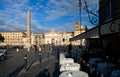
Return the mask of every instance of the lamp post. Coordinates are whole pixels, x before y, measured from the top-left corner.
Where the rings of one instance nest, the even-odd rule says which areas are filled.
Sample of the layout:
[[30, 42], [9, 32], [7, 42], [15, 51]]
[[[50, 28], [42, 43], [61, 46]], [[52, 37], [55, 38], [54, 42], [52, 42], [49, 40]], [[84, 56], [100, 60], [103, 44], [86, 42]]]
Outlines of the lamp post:
[[[88, 5], [86, 0], [83, 0], [83, 1], [82, 0], [79, 0], [79, 12], [80, 12], [80, 25], [82, 24], [82, 14], [81, 13], [82, 12], [82, 6], [87, 13], [90, 23], [94, 25], [99, 25], [99, 22], [98, 21], [99, 21], [99, 18], [97, 14], [90, 11], [88, 8], [90, 7]], [[98, 35], [99, 35], [100, 39], [102, 38], [100, 36], [101, 34], [100, 34], [100, 25], [98, 30], [99, 32], [98, 33], [99, 33]], [[81, 40], [81, 45], [82, 45], [82, 40]], [[81, 5], [84, 3], [84, 6]], [[80, 30], [81, 33], [83, 32]], [[101, 44], [101, 41], [100, 41], [100, 44]], [[81, 27], [81, 26], [80, 27]]]
[[[79, 5], [80, 17], [80, 34], [82, 33], [81, 29], [82, 30], [81, 26], [82, 22], [82, 14], [81, 16], [82, 9], [82, 5], [81, 0], [79, 0]], [[81, 48], [82, 46], [82, 40], [81, 38], [80, 42]]]

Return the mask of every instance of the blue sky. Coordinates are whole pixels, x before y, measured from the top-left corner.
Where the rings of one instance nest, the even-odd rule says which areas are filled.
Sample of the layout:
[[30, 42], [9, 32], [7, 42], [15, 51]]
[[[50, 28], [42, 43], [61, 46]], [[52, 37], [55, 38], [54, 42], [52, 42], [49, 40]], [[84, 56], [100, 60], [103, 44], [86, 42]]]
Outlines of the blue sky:
[[[50, 30], [51, 28], [55, 28], [58, 31], [63, 31], [72, 32], [74, 29], [76, 20], [80, 21], [79, 20], [79, 13], [78, 0], [1, 0], [0, 3], [0, 31], [24, 31], [26, 30], [27, 20], [27, 13], [28, 7], [30, 8], [31, 12], [31, 28], [32, 32], [37, 33], [43, 33]], [[88, 4], [89, 8], [90, 11], [95, 12], [98, 10], [98, 0], [86, 0]], [[83, 10], [82, 13], [82, 25], [85, 26], [85, 25], [89, 27], [90, 28], [95, 26], [97, 25], [92, 25], [89, 21], [87, 14], [85, 10]], [[82, 5], [84, 6], [83, 0], [82, 1]]]

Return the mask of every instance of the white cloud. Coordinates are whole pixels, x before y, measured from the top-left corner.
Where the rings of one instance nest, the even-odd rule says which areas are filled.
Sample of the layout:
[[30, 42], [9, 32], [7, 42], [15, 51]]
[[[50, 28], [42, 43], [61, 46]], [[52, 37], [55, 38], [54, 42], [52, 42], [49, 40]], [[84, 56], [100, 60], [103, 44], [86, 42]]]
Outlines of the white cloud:
[[[28, 0], [4, 0], [2, 3], [4, 7], [4, 9], [0, 10], [0, 28], [2, 29], [6, 29], [14, 31], [23, 30], [27, 29], [26, 28], [27, 22], [27, 12], [28, 4]], [[34, 25], [33, 29], [34, 27], [33, 31], [35, 31], [41, 28], [45, 30], [44, 31], [46, 30], [39, 25], [39, 28], [38, 25], [37, 21], [39, 21], [32, 18], [33, 16], [31, 17], [32, 19], [31, 18], [32, 23], [33, 27]], [[34, 7], [36, 7], [35, 5]], [[37, 26], [34, 26], [35, 25]]]
[[3, 0], [3, 3], [4, 9], [0, 10], [0, 20], [3, 21], [4, 21], [4, 25], [0, 24], [0, 27], [4, 29], [5, 29], [5, 28], [9, 30], [15, 31], [19, 30], [17, 31], [24, 30], [24, 26], [26, 26], [26, 16], [27, 18], [26, 14], [25, 9], [27, 9], [27, 6], [28, 0]]
[[[44, 0], [39, 0], [39, 3], [36, 3], [36, 5], [31, 7], [34, 7], [31, 9], [36, 10], [36, 13], [33, 14], [37, 14], [37, 11], [40, 10], [44, 10], [44, 12], [46, 15], [44, 20], [46, 21], [50, 21], [54, 20], [59, 19], [62, 17], [67, 16], [78, 16], [79, 11], [78, 2], [79, 4], [78, 0], [73, 0], [75, 1], [71, 0], [48, 0], [48, 1], [45, 5], [41, 5], [41, 4], [43, 1]], [[74, 27], [74, 24], [71, 22], [70, 24], [69, 22], [61, 26], [57, 26], [56, 30], [57, 29], [64, 31], [64, 30], [67, 31], [72, 31]], [[88, 5], [91, 9], [90, 10], [95, 8], [92, 7], [95, 7], [97, 0], [92, 0], [94, 1], [88, 0], [86, 0], [88, 4]], [[87, 17], [87, 15], [85, 12], [81, 14], [84, 15], [82, 16]], [[39, 22], [36, 22], [36, 25], [39, 25], [37, 23]], [[87, 24], [87, 22], [84, 22], [84, 24]]]
[[[79, 12], [79, 6], [78, 8], [79, 4], [79, 1], [77, 0], [72, 1], [74, 0], [50, 0], [48, 1], [46, 6], [44, 6], [44, 10], [47, 15], [46, 18], [48, 20], [53, 20], [58, 19], [64, 16], [69, 16], [67, 15], [71, 16], [74, 16], [78, 14]], [[86, 1], [88, 5], [90, 10], [95, 11], [96, 11], [96, 3], [98, 3], [98, 0], [91, 0], [93, 1], [89, 0], [86, 0]], [[84, 3], [83, 0], [82, 0], [82, 4], [84, 7]], [[41, 7], [43, 7], [42, 5]]]
[[[78, 0], [37, 0], [39, 2], [37, 3], [36, 4], [31, 6], [31, 12], [32, 12], [31, 14], [32, 28], [35, 28], [31, 30], [35, 31], [39, 31], [39, 30], [43, 31], [47, 31], [49, 29], [47, 28], [46, 28], [39, 23], [44, 20], [47, 24], [47, 21], [50, 21], [58, 19], [65, 16], [77, 16], [79, 11], [78, 4]], [[0, 28], [12, 30], [24, 30], [26, 29], [27, 21], [27, 10], [29, 3], [30, 0], [2, 0], [2, 3], [4, 8], [0, 10]], [[64, 27], [61, 27], [61, 30], [64, 30], [64, 28], [71, 30], [73, 29], [73, 26], [70, 26], [75, 24], [67, 22], [62, 26]], [[91, 8], [90, 9], [90, 10], [94, 8], [95, 8], [97, 0], [86, 0]], [[46, 1], [46, 2], [44, 5], [41, 3], [45, 2]], [[41, 20], [38, 19], [42, 18], [41, 19]]]
[[45, 9], [45, 14], [46, 12], [47, 16], [46, 18], [49, 20], [52, 20], [57, 19], [63, 16], [69, 15], [73, 15], [74, 14], [75, 15], [77, 11], [78, 7], [78, 5], [76, 1], [76, 0], [73, 1], [69, 0], [49, 0], [49, 1], [44, 9]]

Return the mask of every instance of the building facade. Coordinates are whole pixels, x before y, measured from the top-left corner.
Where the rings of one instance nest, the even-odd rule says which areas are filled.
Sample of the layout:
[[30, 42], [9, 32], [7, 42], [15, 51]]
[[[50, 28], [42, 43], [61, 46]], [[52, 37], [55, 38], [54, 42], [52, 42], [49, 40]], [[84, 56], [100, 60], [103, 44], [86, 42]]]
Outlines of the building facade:
[[56, 45], [57, 44], [57, 40], [59, 36], [59, 32], [55, 31], [55, 29], [51, 29], [50, 32], [48, 32], [44, 33], [44, 38], [45, 44], [55, 44]]
[[[75, 26], [74, 32], [74, 36], [72, 37], [75, 37], [85, 32], [85, 28], [79, 25], [78, 21], [76, 21]], [[72, 41], [72, 45], [84, 45], [85, 41], [85, 39], [79, 39]]]
[[4, 38], [4, 42], [1, 42], [0, 45], [24, 45], [25, 41], [22, 39], [26, 38], [26, 34], [27, 36], [26, 32], [0, 32], [0, 33]]
[[102, 42], [103, 47], [106, 48], [108, 44], [111, 44], [114, 51], [115, 52], [120, 52], [120, 7], [119, 9], [120, 5], [120, 0], [100, 0], [99, 2], [100, 6], [100, 10], [99, 12], [100, 16], [99, 21], [100, 19], [100, 27], [99, 25], [100, 29]]
[[31, 34], [31, 45], [37, 45], [44, 44], [43, 41], [45, 40], [42, 40], [42, 34]]
[[[49, 44], [58, 45], [68, 45], [70, 43], [69, 39], [80, 34], [81, 33], [85, 32], [85, 28], [81, 28], [78, 22], [79, 21], [76, 21], [75, 26], [75, 28], [73, 32], [64, 32], [66, 31], [62, 32], [57, 32], [54, 28], [49, 31], [50, 32], [46, 32], [43, 34], [31, 34], [31, 44], [33, 45], [37, 44], [35, 45], [45, 45]], [[80, 45], [81, 40], [78, 40], [74, 42], [74, 45]], [[84, 42], [84, 41], [85, 40], [81, 41]]]
[[76, 21], [75, 26], [74, 32], [74, 36], [76, 36], [84, 32], [85, 32], [85, 28], [81, 27], [78, 22], [79, 21]]
[[[30, 44], [32, 45], [30, 46], [35, 45], [45, 45], [49, 44], [58, 45], [68, 45], [70, 43], [69, 39], [80, 34], [80, 33], [85, 31], [84, 28], [80, 28], [78, 21], [76, 21], [75, 26], [75, 30], [72, 32], [64, 32], [66, 31], [62, 32], [58, 32], [54, 29], [52, 29], [48, 32], [46, 32], [43, 34], [35, 34], [33, 33], [31, 34], [27, 32], [0, 32], [1, 35], [2, 33], [2, 37], [3, 35], [5, 39], [3, 43], [0, 43], [0, 45], [8, 45], [6, 44], [13, 45], [24, 45], [25, 48], [29, 48], [27, 47], [28, 45], [28, 41], [31, 40], [29, 43]], [[74, 45], [80, 45], [81, 40], [78, 40], [74, 42]], [[32, 36], [31, 37], [29, 40], [28, 38], [28, 34]]]
[[73, 37], [73, 32], [57, 32], [55, 29], [51, 29], [50, 31], [43, 34], [32, 34], [31, 37], [31, 44], [34, 45], [45, 45], [49, 44], [58, 45], [65, 45], [69, 44], [69, 39]]

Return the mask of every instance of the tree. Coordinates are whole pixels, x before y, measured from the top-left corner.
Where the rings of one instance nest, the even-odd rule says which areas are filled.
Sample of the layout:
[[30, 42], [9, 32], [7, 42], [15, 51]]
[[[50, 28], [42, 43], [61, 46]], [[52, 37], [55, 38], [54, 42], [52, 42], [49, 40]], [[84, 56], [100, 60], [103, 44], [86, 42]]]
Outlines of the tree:
[[4, 38], [0, 33], [0, 42], [4, 42]]

